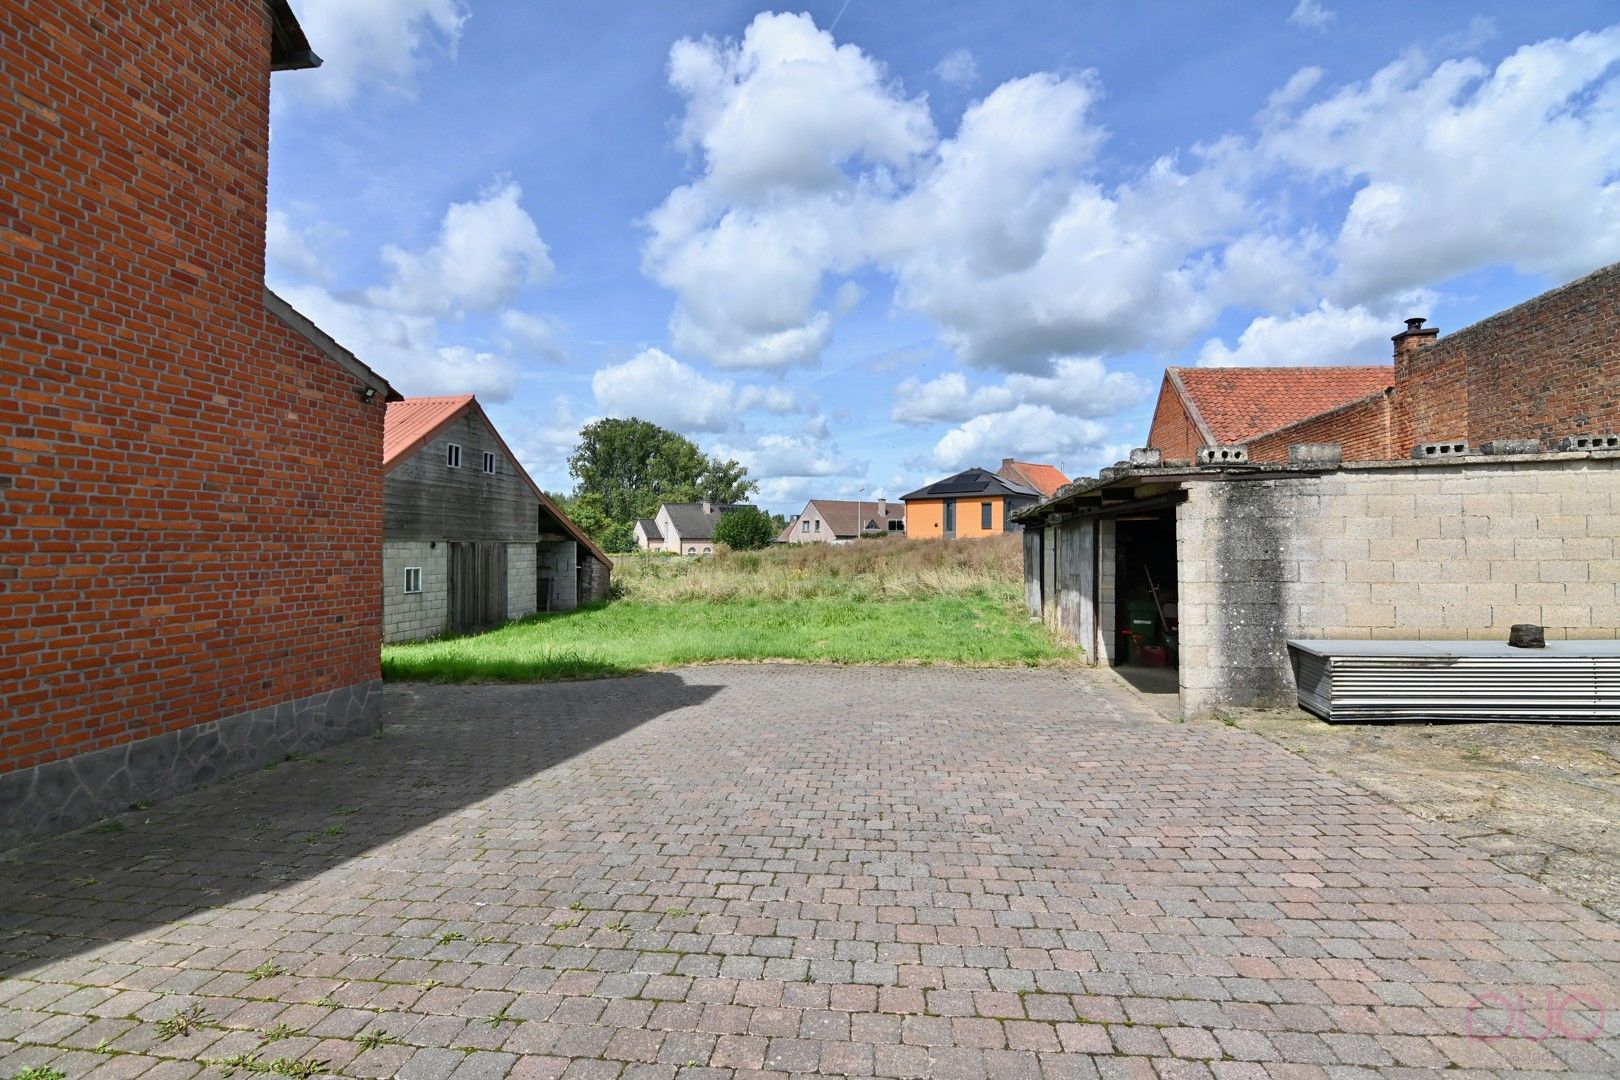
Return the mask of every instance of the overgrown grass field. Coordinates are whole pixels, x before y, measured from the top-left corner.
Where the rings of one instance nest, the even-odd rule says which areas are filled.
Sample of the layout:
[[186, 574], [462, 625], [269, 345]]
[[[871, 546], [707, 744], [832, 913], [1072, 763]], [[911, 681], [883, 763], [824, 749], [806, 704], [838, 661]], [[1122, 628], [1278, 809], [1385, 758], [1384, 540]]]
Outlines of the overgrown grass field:
[[537, 616], [479, 635], [384, 647], [384, 677], [439, 681], [536, 681], [614, 675], [708, 662], [772, 660], [859, 663], [941, 663], [983, 666], [1058, 664], [1076, 655], [1039, 625], [1030, 625], [1022, 607], [1021, 550], [1016, 535], [983, 540], [935, 541], [876, 540], [841, 546], [809, 545], [695, 558], [635, 554], [616, 557], [614, 574], [620, 599], [570, 613]]

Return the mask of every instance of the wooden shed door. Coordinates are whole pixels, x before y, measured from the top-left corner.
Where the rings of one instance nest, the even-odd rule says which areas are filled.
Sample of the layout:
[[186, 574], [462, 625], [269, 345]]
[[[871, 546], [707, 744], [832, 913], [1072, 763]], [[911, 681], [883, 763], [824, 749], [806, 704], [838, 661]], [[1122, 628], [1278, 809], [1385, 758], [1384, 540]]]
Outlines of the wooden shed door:
[[1093, 519], [1082, 519], [1061, 525], [1058, 530], [1059, 549], [1056, 567], [1058, 629], [1077, 643], [1086, 651], [1089, 662], [1095, 663], [1096, 615], [1094, 599], [1095, 587], [1096, 524]]
[[448, 632], [463, 633], [498, 625], [505, 621], [507, 609], [507, 575], [506, 546], [501, 543], [451, 542], [449, 546], [448, 603]]

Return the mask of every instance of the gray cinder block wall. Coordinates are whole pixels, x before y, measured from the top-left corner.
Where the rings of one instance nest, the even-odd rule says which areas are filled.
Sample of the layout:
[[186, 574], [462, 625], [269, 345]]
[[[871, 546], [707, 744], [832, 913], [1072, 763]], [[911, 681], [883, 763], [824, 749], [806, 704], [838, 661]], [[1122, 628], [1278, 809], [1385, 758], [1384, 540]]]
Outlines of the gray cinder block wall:
[[[390, 643], [434, 636], [444, 631], [447, 617], [447, 544], [427, 541], [388, 540], [384, 542], [383, 605], [383, 640]], [[404, 569], [419, 566], [422, 570], [422, 591], [418, 594], [405, 594], [404, 589]]]
[[1620, 533], [1620, 456], [1570, 458], [1544, 455], [1499, 461], [1475, 459], [1444, 464], [1368, 463], [1325, 474], [1190, 484], [1177, 515], [1182, 708], [1189, 715], [1204, 715], [1224, 705], [1288, 705], [1295, 699], [1284, 641], [1291, 637], [1381, 639], [1503, 639], [1514, 622], [1543, 624], [1551, 638], [1620, 636], [1620, 568], [1615, 539]]
[[511, 543], [507, 545], [507, 619], [519, 619], [535, 613], [537, 609], [537, 553], [535, 543]]
[[552, 579], [551, 611], [572, 611], [578, 606], [577, 565], [577, 543], [572, 540], [541, 541], [538, 547], [537, 573], [540, 578]]

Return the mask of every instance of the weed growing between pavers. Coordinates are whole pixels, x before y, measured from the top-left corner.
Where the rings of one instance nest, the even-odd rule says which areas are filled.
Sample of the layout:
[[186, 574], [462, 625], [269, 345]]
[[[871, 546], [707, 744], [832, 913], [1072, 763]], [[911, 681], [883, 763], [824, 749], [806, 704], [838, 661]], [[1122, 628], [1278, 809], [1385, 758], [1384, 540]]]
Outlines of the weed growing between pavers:
[[189, 1036], [210, 1023], [210, 1018], [202, 1005], [198, 1004], [159, 1021], [156, 1026], [160, 1040], [166, 1041], [179, 1037]]

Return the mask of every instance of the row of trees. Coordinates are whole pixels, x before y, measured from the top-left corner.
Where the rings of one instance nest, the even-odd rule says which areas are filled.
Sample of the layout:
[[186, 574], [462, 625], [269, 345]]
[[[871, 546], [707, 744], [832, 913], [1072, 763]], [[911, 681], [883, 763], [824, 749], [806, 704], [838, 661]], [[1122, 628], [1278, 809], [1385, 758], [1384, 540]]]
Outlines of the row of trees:
[[[654, 516], [660, 503], [710, 501], [719, 504], [744, 502], [759, 486], [748, 478], [746, 468], [737, 461], [704, 454], [698, 446], [684, 436], [641, 419], [601, 419], [581, 429], [579, 444], [567, 462], [576, 486], [571, 494], [552, 496], [582, 529], [608, 553], [634, 550], [635, 520]], [[715, 539], [734, 548], [763, 547], [786, 525], [761, 512], [740, 511], [723, 515]]]

